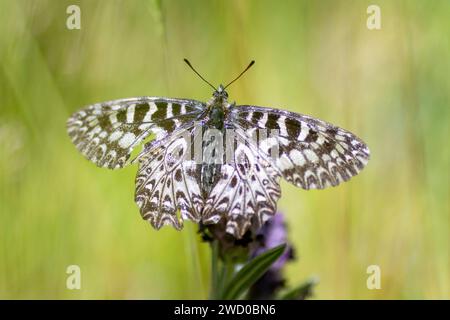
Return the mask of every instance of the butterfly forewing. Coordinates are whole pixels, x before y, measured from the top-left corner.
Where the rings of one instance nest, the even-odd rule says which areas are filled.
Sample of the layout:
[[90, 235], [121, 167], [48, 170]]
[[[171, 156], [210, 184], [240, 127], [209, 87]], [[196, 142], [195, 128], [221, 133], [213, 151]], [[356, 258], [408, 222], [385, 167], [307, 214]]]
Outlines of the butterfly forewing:
[[335, 186], [357, 174], [366, 164], [369, 158], [369, 151], [367, 147], [361, 140], [351, 133], [326, 122], [307, 116], [285, 111], [268, 108], [252, 106], [237, 106], [232, 112], [235, 123], [246, 129], [252, 129], [257, 128], [269, 130], [276, 130], [277, 134], [273, 136], [268, 136], [258, 141], [259, 150], [266, 154], [270, 154], [270, 150], [276, 145], [279, 152], [272, 162], [282, 173], [283, 177], [288, 181], [299, 187], [306, 189], [321, 189], [331, 186]]
[[200, 115], [204, 108], [204, 104], [194, 100], [159, 98], [149, 97], [134, 98], [117, 100], [92, 105], [73, 114], [67, 121], [67, 130], [72, 141], [80, 152], [87, 158], [101, 167], [114, 168], [120, 168], [129, 163], [130, 154], [135, 146], [152, 133], [156, 134], [160, 137], [169, 134], [186, 123], [192, 122]]

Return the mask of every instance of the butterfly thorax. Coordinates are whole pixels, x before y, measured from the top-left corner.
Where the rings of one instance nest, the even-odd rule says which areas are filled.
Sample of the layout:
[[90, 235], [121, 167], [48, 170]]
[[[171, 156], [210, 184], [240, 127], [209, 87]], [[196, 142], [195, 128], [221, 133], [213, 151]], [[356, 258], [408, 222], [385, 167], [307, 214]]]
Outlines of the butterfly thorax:
[[211, 129], [223, 130], [224, 126], [225, 109], [221, 106], [223, 105], [211, 105], [208, 111], [208, 119], [206, 123], [206, 128]]
[[225, 91], [223, 86], [221, 84], [215, 92], [214, 90], [213, 96], [207, 104], [208, 109], [208, 120], [206, 125], [208, 128], [212, 128], [220, 130], [223, 130], [224, 124], [224, 120], [229, 104], [227, 100], [228, 96], [227, 92]]

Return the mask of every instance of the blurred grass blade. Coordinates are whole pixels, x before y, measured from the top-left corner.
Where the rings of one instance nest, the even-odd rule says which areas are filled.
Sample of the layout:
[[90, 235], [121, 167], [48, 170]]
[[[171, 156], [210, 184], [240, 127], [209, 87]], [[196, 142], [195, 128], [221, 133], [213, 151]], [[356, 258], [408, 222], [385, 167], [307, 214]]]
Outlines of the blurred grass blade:
[[226, 287], [224, 291], [223, 298], [226, 299], [237, 299], [242, 294], [265, 273], [276, 260], [281, 256], [285, 249], [286, 244], [282, 244], [267, 251], [251, 260], [239, 270], [235, 276], [231, 280]]
[[312, 296], [314, 287], [318, 282], [318, 278], [314, 277], [311, 278], [307, 280], [297, 287], [289, 291], [280, 298], [283, 300], [304, 300]]

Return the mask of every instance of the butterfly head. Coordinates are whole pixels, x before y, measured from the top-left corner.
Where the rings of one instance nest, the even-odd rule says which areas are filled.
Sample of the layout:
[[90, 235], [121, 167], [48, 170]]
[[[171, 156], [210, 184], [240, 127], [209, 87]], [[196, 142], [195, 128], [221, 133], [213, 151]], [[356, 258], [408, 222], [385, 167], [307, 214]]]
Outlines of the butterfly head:
[[225, 89], [223, 85], [221, 84], [213, 93], [213, 98], [220, 101], [226, 101], [228, 98], [228, 94]]

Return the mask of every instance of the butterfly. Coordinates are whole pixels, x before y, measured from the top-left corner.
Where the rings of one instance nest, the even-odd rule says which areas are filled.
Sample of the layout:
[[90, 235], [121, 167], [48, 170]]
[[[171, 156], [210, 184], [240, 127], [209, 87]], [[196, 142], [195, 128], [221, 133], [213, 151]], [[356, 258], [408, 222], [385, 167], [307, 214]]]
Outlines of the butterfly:
[[[370, 153], [366, 144], [352, 133], [324, 121], [312, 117], [283, 110], [249, 105], [238, 105], [228, 102], [227, 87], [241, 76], [253, 65], [254, 61], [228, 85], [215, 87], [201, 76], [185, 58], [186, 63], [197, 75], [214, 89], [212, 98], [206, 103], [189, 99], [177, 99], [162, 97], [137, 97], [110, 101], [91, 105], [73, 114], [67, 121], [67, 131], [76, 148], [88, 159], [100, 167], [115, 169], [134, 163], [139, 163], [136, 179], [135, 200], [142, 216], [157, 229], [169, 224], [180, 230], [185, 219], [206, 225], [225, 221], [226, 232], [240, 239], [248, 229], [257, 229], [275, 214], [277, 202], [281, 196], [280, 183], [281, 178], [303, 189], [321, 189], [338, 185], [359, 173], [368, 162]], [[146, 139], [150, 139], [136, 157], [131, 157], [132, 151]], [[229, 136], [229, 131], [234, 136], [231, 142], [223, 144], [218, 135]]]

